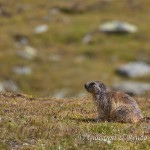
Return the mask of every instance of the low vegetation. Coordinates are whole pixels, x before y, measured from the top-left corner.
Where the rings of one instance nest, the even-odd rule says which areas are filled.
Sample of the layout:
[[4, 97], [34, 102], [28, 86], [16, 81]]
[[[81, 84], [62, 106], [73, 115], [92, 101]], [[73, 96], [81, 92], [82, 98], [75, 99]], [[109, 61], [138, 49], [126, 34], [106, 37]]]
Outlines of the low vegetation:
[[[126, 124], [107, 122], [96, 123], [96, 109], [92, 101], [90, 96], [81, 97], [84, 93], [83, 84], [90, 80], [99, 80], [103, 82], [108, 86], [121, 81], [139, 81], [150, 82], [150, 76], [132, 79], [119, 77], [115, 72], [115, 69], [122, 64], [134, 61], [144, 61], [150, 64], [150, 30], [149, 25], [150, 21], [149, 17], [150, 11], [150, 1], [146, 0], [131, 0], [133, 1], [125, 0], [67, 0], [9, 0], [0, 0], [0, 65], [1, 69], [0, 74], [0, 91], [2, 87], [2, 83], [15, 83], [19, 89], [17, 93], [22, 92], [30, 95], [8, 93], [0, 93], [0, 149], [30, 149], [43, 150], [47, 149], [54, 150], [69, 150], [99, 149], [126, 150], [130, 149], [137, 150], [150, 150], [150, 128], [149, 122], [145, 122], [134, 124]], [[133, 34], [119, 35], [107, 35], [96, 31], [103, 22], [117, 20], [131, 23], [137, 26], [138, 32]], [[150, 116], [150, 96], [146, 95], [141, 98], [137, 98], [144, 116]], [[37, 54], [34, 60], [29, 60], [18, 56], [18, 52], [22, 51], [27, 46], [31, 46], [36, 50]], [[12, 70], [19, 66], [23, 66], [28, 67], [32, 70], [32, 74], [18, 74]], [[38, 34], [35, 33], [35, 28], [42, 25], [47, 25], [48, 31]], [[91, 43], [83, 43], [83, 38], [90, 32], [94, 32]], [[61, 99], [51, 98], [35, 98], [35, 96], [39, 97], [55, 97], [62, 92], [68, 92]], [[21, 43], [20, 37], [25, 38], [25, 42]]]
[[[95, 150], [100, 149], [125, 150], [129, 149], [136, 150], [149, 150], [150, 146], [150, 126], [149, 122], [145, 122], [134, 124], [125, 124], [119, 123], [105, 122], [97, 123], [95, 119], [96, 117], [96, 109], [90, 96], [86, 96], [82, 98], [67, 99], [45, 98], [37, 98], [30, 96], [21, 94], [5, 93], [0, 93], [0, 149], [27, 149], [46, 150], [44, 149], [56, 150], [75, 149], [73, 150], [84, 149]], [[144, 116], [150, 116], [149, 110], [150, 106], [150, 98], [137, 98], [139, 104], [143, 112]]]

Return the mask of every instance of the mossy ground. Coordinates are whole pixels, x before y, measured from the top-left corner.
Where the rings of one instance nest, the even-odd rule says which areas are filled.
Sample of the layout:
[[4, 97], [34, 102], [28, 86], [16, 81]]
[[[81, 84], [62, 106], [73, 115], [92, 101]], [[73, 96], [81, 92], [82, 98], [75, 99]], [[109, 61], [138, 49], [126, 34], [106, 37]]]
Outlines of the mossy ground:
[[[135, 124], [126, 124], [109, 122], [105, 122], [97, 123], [95, 120], [97, 114], [96, 109], [90, 96], [82, 97], [84, 98], [68, 99], [44, 98], [35, 98], [31, 96], [19, 94], [5, 93], [0, 93], [0, 149], [40, 149], [38, 150], [53, 149], [72, 149], [76, 150], [81, 149], [97, 150], [98, 149], [127, 150], [131, 149], [136, 150], [149, 150], [150, 146], [150, 131], [148, 122], [139, 123]], [[143, 112], [144, 116], [150, 116], [149, 112], [150, 104], [150, 99], [142, 98], [136, 98]]]

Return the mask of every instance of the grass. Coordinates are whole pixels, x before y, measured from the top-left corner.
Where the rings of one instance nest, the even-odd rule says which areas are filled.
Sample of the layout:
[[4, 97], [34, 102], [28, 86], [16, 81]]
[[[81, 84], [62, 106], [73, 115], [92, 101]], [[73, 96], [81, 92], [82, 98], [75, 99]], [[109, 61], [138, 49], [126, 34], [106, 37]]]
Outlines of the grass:
[[[32, 149], [43, 150], [47, 149], [54, 150], [75, 149], [73, 150], [84, 149], [99, 149], [126, 150], [130, 149], [137, 150], [150, 150], [150, 131], [148, 122], [133, 124], [110, 123], [106, 122], [97, 123], [95, 120], [96, 116], [96, 109], [92, 101], [90, 96], [80, 97], [84, 92], [83, 87], [84, 83], [90, 80], [102, 80], [106, 85], [111, 85], [115, 82], [130, 80], [139, 81], [150, 82], [150, 76], [132, 79], [123, 78], [115, 74], [116, 67], [129, 62], [139, 60], [143, 60], [150, 64], [150, 52], [149, 37], [150, 33], [149, 28], [150, 2], [146, 0], [142, 1], [138, 0], [130, 2], [126, 0], [119, 1], [115, 0], [108, 2], [96, 0], [74, 0], [70, 1], [58, 0], [53, 1], [43, 0], [21, 0], [23, 1], [14, 0], [10, 1], [0, 0], [1, 11], [0, 18], [0, 65], [1, 69], [0, 74], [0, 82], [9, 79], [13, 80], [19, 86], [19, 91], [28, 95], [9, 93], [0, 93], [0, 149]], [[95, 33], [91, 44], [82, 44], [83, 38], [86, 34], [97, 30], [102, 23], [111, 20], [119, 20], [128, 22], [136, 25], [139, 29], [137, 33], [129, 35], [107, 35], [100, 33]], [[37, 49], [38, 56], [33, 60], [28, 60], [20, 58], [17, 54], [18, 51], [24, 49], [24, 45], [22, 45], [15, 39], [16, 35], [27, 37], [29, 45]], [[150, 116], [149, 112], [150, 104], [150, 96], [147, 94], [141, 98], [137, 98], [144, 116]], [[32, 67], [33, 73], [30, 75], [17, 75], [11, 69], [19, 65]], [[49, 25], [48, 31], [41, 34], [34, 34], [34, 28], [43, 24]], [[62, 91], [68, 91], [65, 98], [58, 99], [54, 98], [38, 98], [34, 97], [49, 97], [62, 90]], [[59, 9], [59, 14], [51, 14], [51, 8], [55, 7]], [[57, 56], [61, 59], [56, 61], [49, 58], [52, 56]]]
[[[98, 123], [95, 121], [96, 115], [96, 109], [92, 101], [90, 96], [86, 96], [81, 98], [68, 99], [70, 98], [63, 99], [49, 98], [36, 98], [32, 96], [20, 94], [6, 93], [0, 93], [0, 149], [64, 149], [76, 149], [74, 150], [82, 149], [104, 149], [127, 150], [125, 149], [141, 150], [139, 149], [149, 150], [150, 146], [150, 134], [149, 123], [147, 122], [132, 124], [111, 123], [105, 122]], [[137, 98], [139, 104], [143, 112], [144, 116], [149, 116], [150, 99], [142, 98]]]
[[[149, 58], [150, 53], [149, 42], [149, 17], [150, 11], [148, 7], [150, 3], [145, 0], [141, 1], [137, 0], [135, 4], [127, 1], [120, 1], [104, 2], [96, 0], [79, 1], [74, 0], [70, 1], [62, 1], [58, 0], [53, 2], [36, 0], [36, 2], [32, 0], [28, 1], [24, 0], [20, 2], [15, 0], [8, 2], [1, 0], [1, 4], [4, 12], [0, 19], [0, 38], [1, 42], [0, 47], [0, 56], [1, 64], [0, 81], [6, 80], [8, 78], [14, 81], [19, 87], [20, 91], [25, 93], [43, 97], [53, 95], [56, 91], [64, 88], [69, 91], [66, 97], [76, 97], [81, 93], [83, 93], [82, 86], [87, 80], [100, 80], [109, 85], [111, 85], [116, 81], [128, 80], [115, 75], [115, 68], [121, 64], [131, 62], [129, 61], [143, 60], [150, 63]], [[94, 35], [92, 43], [87, 45], [82, 43], [82, 39], [87, 33], [95, 31], [103, 23], [110, 20], [120, 20], [135, 24], [140, 29], [137, 33], [130, 35], [114, 35], [110, 36], [100, 33]], [[17, 51], [21, 50], [24, 46], [19, 44], [14, 37], [17, 35], [22, 35], [27, 37], [29, 41], [28, 45], [30, 45], [39, 51], [36, 59], [31, 61], [23, 59], [16, 55]], [[25, 76], [17, 75], [12, 72], [12, 68], [19, 65], [23, 65], [31, 67], [33, 70], [33, 74], [29, 76]], [[34, 29], [37, 25], [47, 24], [49, 28], [48, 31], [42, 34], [34, 34]], [[58, 55], [61, 59], [58, 61], [52, 61], [48, 58], [52, 55]], [[61, 11], [54, 16], [51, 12], [51, 8], [56, 7]], [[142, 77], [134, 80], [149, 82], [150, 78], [148, 77]], [[77, 8], [72, 7], [79, 3], [80, 4]]]
[[[45, 0], [24, 0], [20, 1], [16, 0], [8, 1], [4, 0], [0, 0], [1, 11], [0, 15], [0, 65], [1, 69], [0, 74], [0, 82], [9, 79], [13, 80], [19, 86], [19, 91], [28, 95], [8, 93], [0, 93], [0, 149], [38, 149], [36, 150], [48, 149], [53, 150], [76, 149], [99, 149], [126, 150], [130, 149], [137, 150], [150, 150], [150, 134], [149, 123], [126, 124], [102, 122], [98, 124], [95, 120], [96, 116], [96, 109], [91, 100], [91, 96], [80, 97], [84, 92], [83, 87], [84, 83], [90, 80], [102, 80], [106, 85], [111, 85], [117, 81], [139, 81], [150, 82], [150, 76], [132, 79], [123, 78], [115, 74], [116, 67], [129, 62], [139, 60], [143, 60], [150, 64], [150, 49], [149, 38], [150, 32], [149, 28], [150, 2], [146, 0], [142, 1], [138, 0], [130, 2], [126, 0], [119, 1], [115, 0], [107, 2], [96, 0], [70, 0], [72, 1], [60, 0], [51, 1]], [[136, 25], [139, 29], [137, 33], [129, 35], [107, 35], [100, 33], [95, 33], [91, 44], [82, 44], [83, 38], [86, 34], [97, 30], [102, 23], [111, 20], [119, 20], [128, 22]], [[34, 60], [28, 60], [20, 58], [17, 54], [18, 51], [24, 49], [24, 45], [22, 45], [15, 39], [16, 35], [25, 36], [29, 40], [28, 44], [36, 49], [38, 54]], [[149, 112], [150, 104], [150, 96], [147, 94], [141, 98], [137, 98], [144, 116], [150, 116]], [[15, 74], [12, 70], [15, 66], [21, 66], [28, 66], [32, 68], [33, 74], [25, 76]], [[56, 92], [63, 90], [69, 91], [64, 99], [48, 98], [35, 98], [35, 96], [40, 97], [52, 97]], [[43, 24], [49, 25], [48, 31], [41, 34], [34, 34], [34, 28]], [[55, 7], [59, 9], [59, 14], [52, 14], [50, 9]], [[49, 58], [52, 56], [57, 56], [61, 59], [56, 61]]]

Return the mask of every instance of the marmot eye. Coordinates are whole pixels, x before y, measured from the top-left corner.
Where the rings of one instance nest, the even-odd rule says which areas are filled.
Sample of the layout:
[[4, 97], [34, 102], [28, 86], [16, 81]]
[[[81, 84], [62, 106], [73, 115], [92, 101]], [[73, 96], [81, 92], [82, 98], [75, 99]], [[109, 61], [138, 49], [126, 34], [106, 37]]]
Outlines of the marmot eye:
[[90, 86], [92, 86], [96, 83], [92, 82], [91, 81]]

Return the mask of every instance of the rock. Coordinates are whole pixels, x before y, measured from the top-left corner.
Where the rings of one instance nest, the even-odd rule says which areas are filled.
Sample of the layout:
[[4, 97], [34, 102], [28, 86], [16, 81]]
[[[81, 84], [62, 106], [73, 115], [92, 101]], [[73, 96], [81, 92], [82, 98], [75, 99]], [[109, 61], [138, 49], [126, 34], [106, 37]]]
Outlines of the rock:
[[113, 89], [115, 90], [119, 90], [131, 95], [140, 95], [145, 93], [143, 92], [150, 91], [150, 84], [139, 82], [123, 82], [121, 83], [117, 83], [112, 86]]
[[32, 72], [31, 68], [27, 67], [15, 67], [14, 69], [13, 67], [13, 72], [20, 75], [30, 75]]
[[64, 89], [60, 90], [55, 91], [54, 95], [53, 93], [53, 97], [58, 98], [65, 98], [67, 96], [68, 92], [68, 90], [67, 89]]
[[9, 90], [15, 92], [19, 91], [18, 90], [18, 88], [15, 82], [11, 80], [7, 80], [9, 81], [4, 82], [4, 85], [5, 89], [9, 91]]
[[30, 46], [25, 46], [23, 50], [22, 51], [18, 51], [17, 54], [21, 57], [26, 59], [31, 60], [35, 58], [37, 54], [37, 50]]
[[37, 26], [34, 30], [35, 33], [38, 34], [42, 33], [47, 32], [48, 28], [48, 25], [44, 24], [44, 25]]
[[130, 63], [122, 66], [117, 69], [116, 72], [120, 75], [129, 77], [134, 78], [134, 77], [138, 77], [150, 74], [150, 65], [149, 65], [144, 62], [132, 62], [134, 63]]
[[83, 38], [82, 43], [87, 44], [88, 44], [92, 42], [93, 36], [90, 34], [86, 34]]
[[15, 35], [14, 36], [15, 40], [20, 44], [23, 45], [27, 45], [29, 42], [28, 37], [24, 35], [17, 34]]
[[60, 9], [56, 7], [54, 7], [50, 9], [50, 13], [53, 15], [56, 15], [60, 13]]
[[4, 87], [3, 83], [0, 83], [0, 91], [3, 92], [5, 91], [5, 87]]
[[134, 25], [124, 22], [118, 21], [110, 21], [112, 22], [107, 22], [101, 25], [99, 29], [101, 32], [108, 33], [134, 33], [138, 31], [138, 28]]
[[13, 92], [17, 92], [18, 91], [18, 87], [15, 83], [15, 82], [11, 80], [7, 80], [7, 81], [0, 82], [0, 91], [3, 92], [8, 92], [12, 91]]

